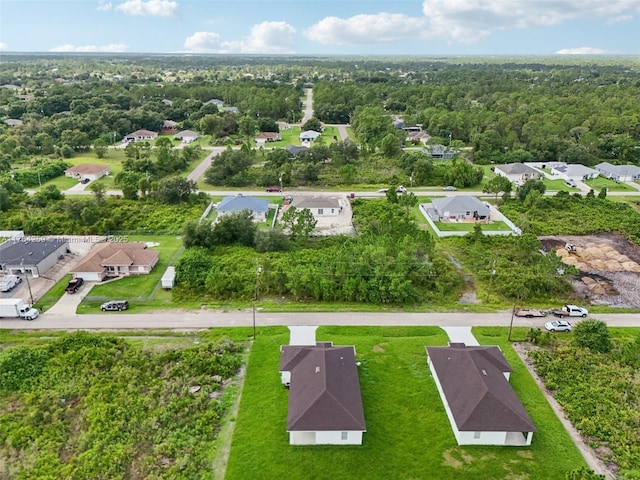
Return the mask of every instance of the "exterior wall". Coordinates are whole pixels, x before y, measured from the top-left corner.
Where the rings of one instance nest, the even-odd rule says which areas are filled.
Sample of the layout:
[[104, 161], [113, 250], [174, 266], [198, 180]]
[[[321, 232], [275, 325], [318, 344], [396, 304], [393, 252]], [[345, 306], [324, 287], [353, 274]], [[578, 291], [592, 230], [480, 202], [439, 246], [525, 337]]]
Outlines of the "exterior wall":
[[306, 432], [290, 431], [290, 445], [362, 445], [362, 431], [347, 431], [347, 440], [342, 440], [342, 431], [328, 431]]
[[314, 216], [338, 216], [340, 212], [340, 208], [338, 207], [334, 207], [332, 208], [311, 208], [309, 209], [313, 215]]
[[460, 433], [457, 428], [455, 421], [443, 391], [436, 372], [429, 356], [428, 362], [431, 373], [437, 388], [438, 392], [451, 426], [453, 434], [455, 438], [457, 443], [460, 444]]
[[58, 257], [65, 254], [68, 247], [68, 243], [63, 243], [61, 246], [40, 262], [37, 266], [37, 271], [34, 271], [34, 277], [45, 274], [50, 268], [58, 262]]
[[[459, 445], [505, 445], [506, 443], [507, 432], [487, 432], [485, 431], [481, 432], [465, 431], [463, 432], [458, 432], [458, 436], [457, 440]], [[477, 434], [479, 434], [479, 438], [475, 438]]]
[[[252, 218], [256, 221], [264, 221], [266, 220], [267, 212], [260, 212], [252, 211]], [[228, 214], [237, 213], [237, 211], [219, 211], [218, 209], [217, 213], [217, 217], [221, 217]]]

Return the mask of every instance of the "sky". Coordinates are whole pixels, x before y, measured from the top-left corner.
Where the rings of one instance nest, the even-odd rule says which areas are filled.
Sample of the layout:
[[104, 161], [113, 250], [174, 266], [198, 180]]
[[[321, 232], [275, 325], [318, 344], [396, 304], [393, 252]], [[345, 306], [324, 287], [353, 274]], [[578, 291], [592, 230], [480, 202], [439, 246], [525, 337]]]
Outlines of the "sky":
[[95, 52], [337, 55], [550, 55], [571, 54], [640, 55], [640, 0], [264, 0], [0, 0], [0, 52]]

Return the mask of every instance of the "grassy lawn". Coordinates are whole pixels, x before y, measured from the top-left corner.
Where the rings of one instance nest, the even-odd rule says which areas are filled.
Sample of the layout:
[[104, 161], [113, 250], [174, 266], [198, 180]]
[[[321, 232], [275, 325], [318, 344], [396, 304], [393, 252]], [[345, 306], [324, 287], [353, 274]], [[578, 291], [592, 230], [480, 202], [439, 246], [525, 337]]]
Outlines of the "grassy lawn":
[[268, 145], [269, 148], [284, 148], [290, 145], [301, 145], [299, 138], [301, 132], [300, 127], [296, 126], [292, 126], [291, 128], [283, 130], [279, 132], [282, 138], [282, 140], [275, 142], [269, 142]]
[[590, 179], [585, 182], [584, 183], [595, 190], [598, 191], [606, 187], [608, 191], [628, 191], [633, 192], [637, 191], [636, 189], [627, 184], [622, 182], [617, 182], [600, 176], [594, 179]]
[[577, 192], [581, 191], [578, 188], [568, 187], [565, 182], [565, 181], [560, 179], [556, 180], [550, 180], [545, 177], [543, 180], [547, 191], [558, 191]]
[[458, 479], [462, 478], [553, 479], [564, 478], [565, 472], [584, 464], [579, 454], [522, 364], [511, 358], [514, 354], [508, 345], [503, 348], [514, 365], [512, 383], [527, 407], [539, 431], [534, 437], [532, 447], [458, 447], [427, 365], [424, 346], [429, 345], [447, 345], [448, 338], [438, 327], [319, 327], [317, 340], [331, 340], [336, 345], [355, 345], [367, 427], [363, 446], [289, 446], [286, 428], [288, 392], [281, 384], [278, 374], [279, 346], [288, 343], [288, 334], [283, 328], [281, 334], [263, 335], [261, 329], [251, 352], [226, 475], [227, 480], [254, 478], [301, 478], [328, 479], [338, 477], [345, 479]]
[[78, 184], [78, 180], [76, 179], [61, 175], [50, 180], [44, 183], [43, 183], [41, 187], [37, 187], [38, 189], [46, 187], [50, 185], [55, 185], [59, 190], [63, 191], [68, 189]]
[[[470, 232], [473, 231], [475, 224], [473, 223], [458, 223], [438, 222], [434, 222], [440, 231], [466, 231]], [[505, 223], [501, 221], [497, 221], [490, 224], [481, 224], [482, 231], [511, 231], [511, 228]]]
[[42, 313], [46, 311], [57, 303], [58, 300], [64, 295], [66, 286], [72, 278], [72, 274], [67, 274], [62, 278], [37, 302], [35, 306]]
[[171, 235], [136, 236], [128, 236], [128, 241], [159, 242], [159, 246], [154, 248], [160, 251], [158, 263], [149, 275], [134, 275], [122, 278], [108, 283], [95, 285], [78, 306], [77, 313], [98, 313], [100, 304], [108, 300], [120, 299], [129, 300], [130, 304], [129, 313], [137, 313], [151, 309], [175, 307], [172, 303], [170, 291], [165, 291], [160, 288], [160, 280], [166, 269], [172, 262], [182, 245], [181, 239]]

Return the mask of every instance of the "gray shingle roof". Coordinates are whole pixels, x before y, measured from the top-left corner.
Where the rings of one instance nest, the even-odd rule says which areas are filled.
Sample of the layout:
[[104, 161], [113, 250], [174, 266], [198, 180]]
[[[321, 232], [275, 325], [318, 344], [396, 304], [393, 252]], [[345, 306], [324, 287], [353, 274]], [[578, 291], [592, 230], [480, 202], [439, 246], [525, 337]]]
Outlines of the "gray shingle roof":
[[438, 378], [448, 405], [459, 431], [536, 432], [534, 424], [504, 375], [512, 370], [499, 348], [494, 346], [464, 346], [464, 344], [453, 344], [448, 347], [425, 347]]
[[529, 166], [522, 163], [515, 163], [511, 164], [498, 165], [495, 168], [500, 170], [506, 174], [529, 174], [533, 175], [535, 174], [539, 174], [539, 172], [533, 168]]
[[580, 164], [569, 164], [567, 165], [563, 165], [556, 167], [553, 169], [559, 172], [564, 173], [571, 177], [578, 176], [582, 177], [596, 173], [598, 173], [598, 171]]
[[269, 203], [268, 200], [239, 194], [240, 195], [225, 197], [218, 205], [216, 209], [219, 212], [237, 212], [245, 210], [249, 210], [253, 212], [267, 212]]
[[291, 377], [287, 423], [287, 431], [347, 431], [351, 430], [364, 431], [366, 427], [354, 350], [353, 346], [333, 346], [329, 343], [318, 342], [315, 346], [282, 346], [280, 371], [291, 371]]
[[54, 252], [68, 242], [58, 239], [51, 239], [35, 242], [23, 241], [16, 239], [5, 242], [0, 247], [0, 264], [5, 265], [10, 265], [15, 266], [23, 264], [25, 266], [35, 266]]
[[633, 165], [614, 165], [607, 162], [603, 162], [595, 166], [597, 170], [621, 176], [632, 176], [640, 174], [640, 167]]
[[316, 208], [340, 208], [340, 203], [338, 197], [327, 197], [321, 196], [313, 197], [306, 197], [295, 197], [292, 205], [298, 209], [302, 209], [307, 208], [307, 209]]
[[477, 211], [479, 216], [489, 216], [491, 210], [486, 205], [475, 197], [464, 195], [453, 196], [433, 199], [432, 203], [434, 207], [439, 214], [443, 214], [445, 211], [452, 212], [473, 212]]

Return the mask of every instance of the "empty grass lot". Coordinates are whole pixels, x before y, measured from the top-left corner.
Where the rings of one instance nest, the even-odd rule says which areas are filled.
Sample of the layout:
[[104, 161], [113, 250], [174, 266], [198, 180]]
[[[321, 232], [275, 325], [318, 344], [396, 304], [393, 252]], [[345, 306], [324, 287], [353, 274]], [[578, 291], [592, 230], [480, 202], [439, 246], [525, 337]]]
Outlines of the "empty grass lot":
[[429, 345], [447, 345], [448, 337], [438, 327], [319, 327], [316, 339], [333, 341], [335, 345], [355, 345], [367, 428], [362, 446], [289, 446], [286, 425], [288, 391], [281, 385], [278, 372], [279, 346], [288, 343], [288, 332], [265, 334], [260, 331], [251, 352], [225, 479], [230, 480], [289, 478], [294, 479], [436, 479], [510, 479], [543, 480], [564, 478], [565, 473], [585, 463], [523, 365], [502, 338], [506, 337], [506, 329], [502, 329], [499, 338], [488, 337], [491, 342], [500, 344], [514, 367], [512, 383], [538, 428], [531, 447], [457, 447], [442, 403], [428, 368], [424, 346]]
[[626, 191], [633, 192], [637, 191], [636, 189], [627, 184], [622, 182], [618, 182], [599, 176], [599, 177], [585, 181], [584, 183], [595, 190], [598, 191], [606, 187], [608, 191]]

